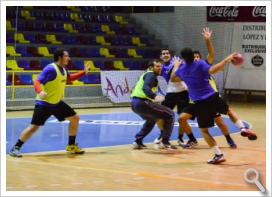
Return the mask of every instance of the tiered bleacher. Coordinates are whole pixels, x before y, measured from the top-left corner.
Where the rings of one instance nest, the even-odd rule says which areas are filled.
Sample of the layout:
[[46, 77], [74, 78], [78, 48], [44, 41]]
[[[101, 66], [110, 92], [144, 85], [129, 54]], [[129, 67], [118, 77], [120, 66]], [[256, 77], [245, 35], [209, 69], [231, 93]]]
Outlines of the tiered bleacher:
[[53, 54], [56, 48], [60, 47], [68, 50], [71, 60], [67, 66], [70, 72], [75, 72], [83, 69], [84, 65], [87, 61], [91, 63], [91, 72], [86, 76], [68, 85], [69, 86], [99, 86], [100, 82], [100, 70], [141, 70], [146, 69], [148, 60], [158, 57], [161, 46], [152, 36], [147, 34], [140, 28], [138, 24], [131, 22], [128, 14], [122, 13], [117, 13], [112, 7], [102, 6], [98, 7], [86, 6], [78, 7], [74, 6], [60, 7], [32, 6], [34, 7], [22, 7], [8, 6], [6, 14], [6, 25], [7, 29], [6, 36], [6, 52], [7, 60], [6, 64], [7, 74], [6, 83], [7, 87], [12, 87], [11, 95], [8, 99], [16, 99], [14, 87], [15, 88], [32, 86], [35, 79], [44, 67], [53, 61]]

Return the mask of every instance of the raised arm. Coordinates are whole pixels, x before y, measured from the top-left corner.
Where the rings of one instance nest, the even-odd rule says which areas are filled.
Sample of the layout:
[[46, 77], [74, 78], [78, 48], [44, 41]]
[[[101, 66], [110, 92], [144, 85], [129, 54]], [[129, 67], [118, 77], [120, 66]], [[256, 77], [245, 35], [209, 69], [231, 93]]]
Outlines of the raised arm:
[[212, 32], [208, 27], [205, 27], [202, 32], [202, 34], [204, 38], [208, 51], [208, 54], [207, 59], [208, 63], [212, 65], [214, 61], [214, 48], [211, 40]]
[[84, 65], [84, 69], [83, 71], [79, 71], [79, 72], [68, 75], [68, 76], [67, 80], [71, 82], [72, 81], [76, 80], [87, 74], [89, 72], [90, 64], [91, 63], [88, 63]]
[[171, 81], [180, 81], [181, 79], [177, 76], [175, 75], [177, 74], [175, 74], [178, 69], [182, 63], [182, 60], [180, 58], [176, 57], [174, 57], [174, 64], [170, 77]]
[[231, 62], [231, 60], [233, 60], [237, 55], [237, 53], [233, 53], [231, 54], [227, 57], [218, 63], [210, 67], [209, 72], [209, 74], [213, 74], [217, 73], [222, 70], [223, 70], [225, 65]]

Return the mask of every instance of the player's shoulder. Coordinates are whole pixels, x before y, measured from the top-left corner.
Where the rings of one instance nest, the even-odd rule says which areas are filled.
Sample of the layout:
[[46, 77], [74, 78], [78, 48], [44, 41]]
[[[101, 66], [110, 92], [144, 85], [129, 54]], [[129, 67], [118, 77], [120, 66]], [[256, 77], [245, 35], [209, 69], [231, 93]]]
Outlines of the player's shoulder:
[[55, 71], [55, 67], [54, 67], [53, 63], [49, 63], [51, 64], [46, 65], [43, 70], [43, 72], [51, 72]]

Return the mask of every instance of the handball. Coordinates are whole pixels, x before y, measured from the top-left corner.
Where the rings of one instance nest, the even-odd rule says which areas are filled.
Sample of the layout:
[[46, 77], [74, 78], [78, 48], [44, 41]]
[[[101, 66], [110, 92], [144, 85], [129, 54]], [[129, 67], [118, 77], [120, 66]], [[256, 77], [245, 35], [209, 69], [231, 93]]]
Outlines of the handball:
[[244, 60], [244, 58], [242, 54], [238, 53], [232, 60], [231, 63], [236, 66], [239, 66], [243, 64]]

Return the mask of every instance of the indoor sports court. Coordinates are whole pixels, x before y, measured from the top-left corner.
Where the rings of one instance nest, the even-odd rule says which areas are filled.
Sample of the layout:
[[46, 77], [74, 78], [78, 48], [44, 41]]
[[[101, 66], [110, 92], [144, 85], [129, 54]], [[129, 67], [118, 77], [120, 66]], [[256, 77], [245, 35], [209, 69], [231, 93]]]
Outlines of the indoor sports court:
[[[21, 150], [26, 154], [21, 158], [12, 158], [7, 155], [7, 191], [14, 191], [100, 191], [128, 191], [132, 190], [143, 191], [175, 191], [224, 190], [229, 191], [233, 190], [246, 191], [257, 190], [253, 185], [246, 184], [243, 178], [243, 174], [246, 169], [253, 167], [258, 169], [262, 176], [261, 182], [265, 184], [265, 172], [266, 168], [265, 159], [265, 118], [261, 115], [266, 113], [263, 104], [254, 104], [251, 108], [246, 104], [240, 103], [231, 105], [258, 133], [258, 141], [251, 141], [242, 137], [232, 123], [226, 118], [233, 138], [237, 144], [238, 149], [230, 149], [218, 128], [214, 128], [212, 132], [226, 156], [227, 161], [221, 165], [215, 166], [206, 165], [206, 161], [212, 154], [197, 128], [192, 129], [201, 144], [193, 149], [179, 148], [175, 151], [158, 150], [154, 146], [153, 141], [159, 133], [158, 127], [145, 139], [149, 149], [141, 150], [133, 150], [131, 145], [135, 134], [141, 127], [141, 119], [132, 113], [129, 108], [110, 108], [77, 110], [81, 117], [78, 139], [80, 144], [86, 151], [85, 155], [70, 156], [64, 151], [67, 141], [67, 124], [55, 122], [53, 117]], [[27, 126], [32, 114], [31, 112], [12, 112], [7, 114], [7, 151], [17, 139], [22, 128]], [[176, 140], [177, 132], [177, 127], [176, 126], [171, 137]], [[174, 139], [172, 144], [177, 144]]]
[[[234, 2], [218, 6], [199, 6], [195, 4], [191, 6], [159, 6], [155, 5], [151, 6], [106, 6], [102, 5], [94, 6], [89, 2], [71, 6], [65, 3], [53, 6], [14, 2], [1, 4], [1, 21], [5, 18], [6, 28], [5, 32], [6, 46], [6, 55], [2, 55], [6, 65], [4, 72], [6, 76], [5, 86], [0, 87], [6, 91], [5, 130], [1, 129], [2, 159], [6, 165], [6, 192], [21, 191], [178, 191], [259, 191], [256, 185], [245, 182], [244, 174], [247, 169], [254, 168], [260, 173], [260, 181], [263, 186], [269, 188], [268, 181], [267, 150], [267, 114], [266, 96], [267, 74], [266, 65], [270, 60], [266, 59], [266, 37], [269, 19], [266, 18], [266, 9], [271, 8], [270, 4], [261, 1], [257, 4], [241, 6]], [[179, 126], [177, 107], [173, 109], [175, 113], [173, 129], [169, 140], [177, 149], [163, 149], [153, 142], [160, 134], [160, 130], [156, 125], [142, 141], [148, 147], [144, 149], [132, 149], [136, 134], [141, 130], [146, 121], [132, 110], [130, 96], [153, 60], [161, 58], [161, 49], [168, 50], [172, 58], [176, 56], [181, 57], [181, 48], [190, 47], [196, 51], [200, 51], [203, 61], [209, 62], [210, 48], [203, 28], [208, 28], [207, 33], [214, 49], [214, 65], [235, 52], [239, 54], [239, 59], [229, 61], [222, 71], [213, 76], [219, 96], [238, 116], [245, 128], [256, 133], [258, 139], [254, 140], [241, 136], [240, 128], [226, 115], [221, 115], [231, 137], [235, 142], [238, 148], [231, 148], [218, 126], [209, 128], [209, 133], [216, 141], [227, 161], [213, 165], [206, 162], [213, 157], [213, 152], [204, 139], [198, 125], [197, 119], [189, 120], [189, 125], [198, 143], [195, 147], [185, 148], [178, 144]], [[64, 81], [65, 91], [63, 100], [80, 116], [75, 141], [86, 152], [82, 154], [70, 154], [65, 151], [71, 126], [67, 120], [61, 122], [53, 115], [25, 142], [19, 148], [22, 158], [12, 156], [11, 151], [19, 143], [19, 138], [23, 130], [29, 126], [33, 115], [34, 106], [43, 102], [50, 104], [46, 90], [50, 89], [56, 96], [59, 86], [52, 85], [47, 89], [46, 82], [41, 82], [42, 76], [48, 80], [51, 76], [43, 74], [52, 62], [59, 62], [65, 56], [56, 56], [56, 51], [61, 48], [67, 53], [67, 63], [65, 67], [68, 71], [59, 72], [56, 64], [55, 79]], [[158, 91], [154, 94], [165, 97], [169, 92], [169, 82], [161, 76], [157, 76]], [[191, 140], [184, 134], [184, 142]], [[80, 76], [70, 81], [69, 76]]]

